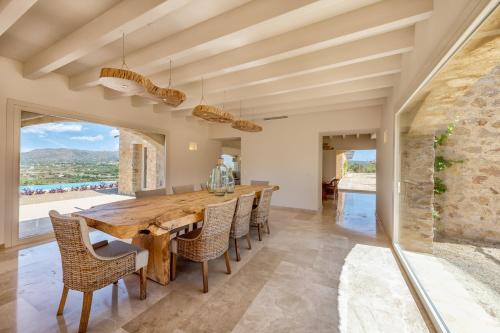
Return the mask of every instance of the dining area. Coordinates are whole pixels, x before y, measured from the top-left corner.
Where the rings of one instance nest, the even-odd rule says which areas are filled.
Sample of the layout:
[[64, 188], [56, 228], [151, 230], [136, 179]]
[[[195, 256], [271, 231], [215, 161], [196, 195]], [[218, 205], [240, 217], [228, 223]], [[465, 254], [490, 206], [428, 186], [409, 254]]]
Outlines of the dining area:
[[[111, 284], [117, 285], [123, 277], [136, 273], [140, 294], [134, 296], [142, 300], [147, 299], [148, 284], [158, 284], [165, 288], [183, 272], [177, 269], [178, 260], [199, 263], [203, 286], [192, 286], [205, 293], [209, 293], [209, 261], [224, 257], [227, 275], [232, 273], [231, 264], [241, 260], [241, 246], [252, 249], [252, 232], [258, 241], [262, 241], [265, 234], [270, 234], [269, 214], [273, 192], [279, 190], [279, 186], [263, 181], [252, 181], [252, 185], [236, 185], [228, 183], [227, 171], [217, 181], [211, 176], [211, 180], [195, 191], [194, 185], [174, 186], [170, 195], [163, 189], [136, 192], [136, 198], [97, 206], [68, 215], [62, 215], [55, 211], [49, 213], [61, 256], [63, 276], [63, 288], [56, 316], [64, 316], [65, 303], [70, 289], [84, 293], [78, 332], [86, 332], [88, 326], [94, 292]], [[92, 243], [89, 237], [90, 230], [97, 230], [112, 237]], [[229, 255], [230, 247], [234, 252], [234, 258]]]

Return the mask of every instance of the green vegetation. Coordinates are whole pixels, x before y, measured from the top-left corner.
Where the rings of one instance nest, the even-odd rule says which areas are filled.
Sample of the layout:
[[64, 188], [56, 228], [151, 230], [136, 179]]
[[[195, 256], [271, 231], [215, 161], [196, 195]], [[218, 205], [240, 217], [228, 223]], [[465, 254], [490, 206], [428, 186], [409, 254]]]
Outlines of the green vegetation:
[[102, 162], [48, 162], [22, 162], [20, 170], [20, 185], [36, 185], [66, 183], [90, 182], [99, 181], [115, 181], [118, 177], [118, 161]]
[[442, 194], [446, 192], [447, 190], [447, 188], [442, 179], [438, 177], [434, 177], [434, 193], [437, 194]]
[[448, 124], [446, 131], [443, 133], [434, 137], [434, 148], [436, 148], [439, 146], [443, 145], [448, 138], [453, 132], [455, 130], [455, 126], [454, 124], [450, 124], [449, 126]]
[[376, 165], [374, 161], [358, 161], [350, 160], [352, 161], [348, 161], [348, 169], [347, 167], [348, 172], [359, 173], [375, 173], [376, 171]]

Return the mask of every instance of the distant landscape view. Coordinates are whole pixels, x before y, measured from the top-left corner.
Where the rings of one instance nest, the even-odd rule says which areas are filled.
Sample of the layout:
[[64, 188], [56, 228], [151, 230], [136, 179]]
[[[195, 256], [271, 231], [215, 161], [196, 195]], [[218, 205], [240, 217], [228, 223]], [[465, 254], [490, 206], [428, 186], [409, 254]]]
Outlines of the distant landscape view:
[[109, 126], [77, 122], [58, 122], [23, 127], [21, 133], [20, 184], [20, 192], [27, 195], [91, 189], [103, 189], [116, 187], [116, 182], [118, 178], [119, 158], [118, 147], [118, 130]]
[[27, 152], [21, 153], [20, 184], [22, 186], [49, 184], [74, 183], [108, 181], [116, 181], [118, 177], [118, 167], [119, 157], [117, 151], [95, 151], [61, 148], [48, 148], [44, 149], [37, 149]]
[[354, 150], [353, 153], [352, 159], [346, 161], [347, 167], [347, 171], [353, 173], [376, 173], [376, 150]]

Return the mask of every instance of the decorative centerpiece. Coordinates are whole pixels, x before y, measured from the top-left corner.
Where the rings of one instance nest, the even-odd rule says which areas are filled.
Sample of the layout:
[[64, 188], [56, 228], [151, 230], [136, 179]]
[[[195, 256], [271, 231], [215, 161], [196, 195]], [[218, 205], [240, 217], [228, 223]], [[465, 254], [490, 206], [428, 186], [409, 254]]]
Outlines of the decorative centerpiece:
[[[218, 196], [222, 196], [226, 194], [227, 190], [228, 176], [228, 169], [224, 164], [222, 158], [219, 158], [216, 167], [212, 170], [209, 181], [209, 192], [213, 193]], [[234, 190], [234, 184], [233, 186], [233, 192]]]

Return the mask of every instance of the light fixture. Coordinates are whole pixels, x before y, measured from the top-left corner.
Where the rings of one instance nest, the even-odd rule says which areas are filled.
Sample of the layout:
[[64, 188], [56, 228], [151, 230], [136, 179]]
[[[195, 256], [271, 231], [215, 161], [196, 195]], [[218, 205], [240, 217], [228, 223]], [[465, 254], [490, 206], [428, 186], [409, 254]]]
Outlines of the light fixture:
[[172, 71], [171, 60], [170, 63], [170, 75], [168, 88], [162, 88], [155, 85], [151, 80], [140, 74], [129, 70], [125, 60], [125, 35], [123, 32], [122, 39], [122, 63], [121, 68], [114, 68], [106, 67], [101, 69], [99, 81], [102, 85], [114, 90], [122, 93], [127, 96], [138, 95], [148, 99], [153, 100], [159, 103], [163, 103], [175, 107], [179, 106], [187, 98], [184, 92], [171, 88], [172, 76]]
[[123, 32], [122, 39], [122, 63], [121, 68], [114, 68], [106, 67], [101, 69], [99, 82], [104, 86], [128, 95], [134, 95], [144, 93], [146, 90], [143, 83], [145, 78], [140, 74], [129, 70], [125, 60], [125, 35]]
[[198, 143], [193, 142], [189, 143], [189, 151], [197, 151], [197, 144]]
[[145, 77], [144, 83], [147, 93], [144, 97], [148, 97], [152, 99], [158, 99], [162, 102], [168, 105], [175, 107], [179, 106], [186, 99], [186, 95], [181, 91], [171, 88], [172, 78], [172, 63], [170, 60], [169, 75], [169, 84], [167, 88], [162, 88], [155, 85], [152, 81]]
[[240, 103], [240, 119], [233, 121], [231, 127], [242, 131], [251, 132], [260, 132], [263, 130], [262, 127], [251, 121], [242, 119], [242, 113], [241, 100]]
[[201, 80], [201, 97], [200, 104], [195, 107], [192, 112], [193, 116], [206, 120], [210, 122], [227, 123], [231, 123], [234, 119], [232, 114], [221, 109], [215, 106], [204, 104], [204, 94], [203, 77]]

